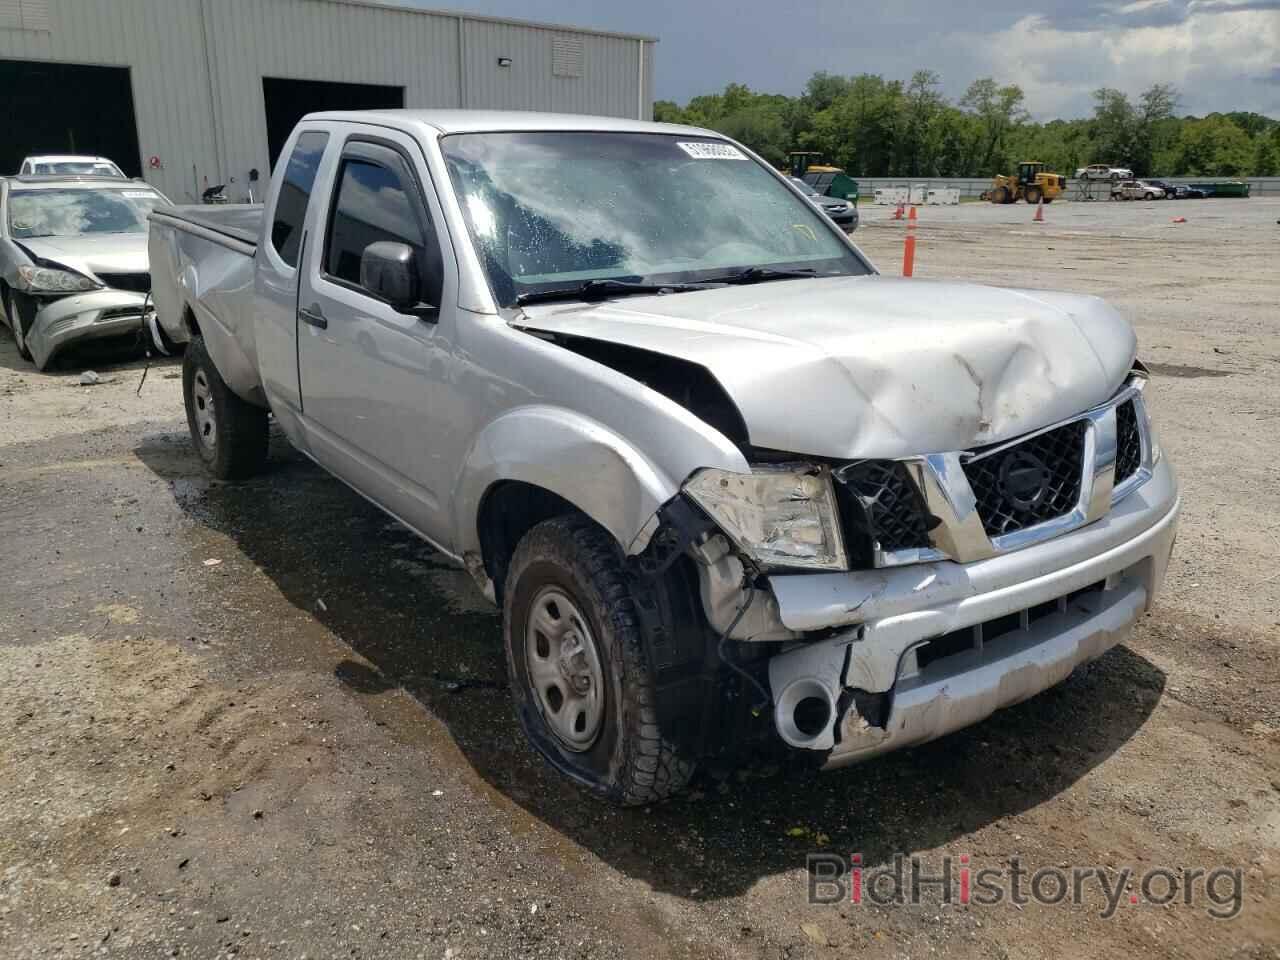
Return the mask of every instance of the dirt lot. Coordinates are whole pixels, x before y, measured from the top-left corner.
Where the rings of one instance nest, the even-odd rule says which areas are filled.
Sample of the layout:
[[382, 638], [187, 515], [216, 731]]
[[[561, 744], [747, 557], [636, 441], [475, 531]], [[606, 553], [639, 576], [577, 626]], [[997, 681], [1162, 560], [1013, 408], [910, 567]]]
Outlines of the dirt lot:
[[[763, 767], [704, 775], [686, 799], [626, 812], [596, 804], [548, 773], [523, 742], [508, 709], [496, 618], [468, 582], [402, 529], [276, 441], [268, 476], [240, 487], [208, 484], [188, 447], [175, 362], [154, 364], [137, 395], [143, 365], [88, 358], [111, 382], [82, 388], [75, 373], [37, 374], [0, 338], [0, 956], [245, 957], [923, 957], [1280, 956], [1280, 355], [1280, 200], [1053, 205], [1040, 225], [1025, 206], [924, 209], [916, 273], [1100, 293], [1131, 314], [1140, 332], [1160, 439], [1183, 479], [1183, 524], [1165, 594], [1129, 642], [1057, 688], [942, 742], [823, 777]], [[948, 854], [980, 870], [1018, 857], [1026, 870], [1098, 865], [1112, 882], [1126, 870], [1239, 867], [1244, 891], [1236, 919], [1212, 919], [1201, 888], [1193, 904], [1130, 903], [1136, 878], [1109, 920], [1098, 885], [1085, 886], [1083, 904], [962, 906], [927, 887], [919, 905], [806, 905], [808, 851], [859, 852], [869, 868], [912, 854], [934, 875]], [[903, 230], [883, 208], [865, 207], [857, 239], [887, 273], [897, 267]]]

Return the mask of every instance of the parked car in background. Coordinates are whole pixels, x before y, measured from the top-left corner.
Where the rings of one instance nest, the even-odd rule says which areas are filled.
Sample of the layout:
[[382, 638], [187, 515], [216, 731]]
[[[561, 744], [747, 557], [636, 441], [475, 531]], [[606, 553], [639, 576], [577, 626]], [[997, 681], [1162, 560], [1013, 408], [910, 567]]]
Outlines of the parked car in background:
[[1133, 178], [1133, 172], [1126, 168], [1113, 167], [1105, 164], [1093, 164], [1088, 166], [1077, 169], [1075, 173], [1076, 179], [1096, 180], [1110, 180], [1115, 181]]
[[1164, 190], [1148, 181], [1134, 180], [1126, 180], [1118, 183], [1112, 187], [1111, 198], [1123, 200], [1154, 200], [1164, 198], [1165, 194]]
[[1175, 197], [1178, 199], [1202, 199], [1208, 197], [1208, 192], [1204, 189], [1196, 185], [1180, 184], [1174, 185]]
[[144, 322], [144, 304], [150, 288], [147, 247], [147, 217], [153, 206], [169, 201], [151, 186], [118, 177], [13, 177], [0, 179], [0, 305], [5, 323], [12, 329], [21, 356], [44, 370], [57, 354], [72, 343], [135, 333]]
[[104, 157], [73, 155], [50, 155], [31, 155], [24, 159], [18, 175], [100, 176], [109, 177], [126, 178], [125, 174], [115, 163]]
[[1174, 185], [1166, 181], [1158, 179], [1149, 179], [1143, 182], [1152, 187], [1160, 189], [1164, 194], [1163, 199], [1175, 199], [1176, 189]]
[[811, 185], [801, 178], [789, 177], [790, 182], [816, 206], [834, 222], [847, 232], [851, 232], [857, 228], [859, 221], [859, 214], [855, 204], [846, 200], [821, 194]]
[[266, 464], [269, 415], [293, 445], [462, 565], [500, 610], [513, 709], [531, 743], [561, 774], [624, 805], [651, 803], [682, 788], [700, 761], [728, 761], [773, 743], [834, 767], [942, 736], [1049, 687], [1123, 640], [1158, 592], [1174, 540], [1179, 501], [1174, 475], [1149, 426], [1133, 328], [1097, 296], [881, 276], [833, 223], [741, 146], [707, 130], [623, 119], [513, 112], [400, 110], [306, 115], [285, 144], [264, 208], [192, 206], [154, 210], [150, 234], [159, 348], [187, 343], [182, 385], [193, 447], [213, 477], [243, 480]]

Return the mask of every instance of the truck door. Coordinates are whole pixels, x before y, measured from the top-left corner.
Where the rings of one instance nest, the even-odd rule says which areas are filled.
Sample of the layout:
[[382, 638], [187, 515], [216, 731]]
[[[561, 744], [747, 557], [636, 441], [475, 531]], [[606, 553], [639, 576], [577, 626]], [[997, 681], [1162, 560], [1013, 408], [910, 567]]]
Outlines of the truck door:
[[[298, 293], [298, 363], [304, 422], [313, 455], [341, 478], [438, 543], [447, 544], [451, 529], [441, 512], [447, 473], [439, 461], [443, 438], [448, 435], [448, 373], [454, 366], [445, 331], [454, 329], [457, 274], [451, 246], [441, 243], [437, 227], [443, 220], [420, 149], [410, 137], [380, 128], [375, 136], [348, 133], [334, 168], [326, 215], [314, 219], [316, 234], [308, 239]], [[385, 257], [390, 251], [406, 269], [395, 276], [412, 278], [412, 303], [389, 291]], [[369, 253], [372, 245], [385, 259], [375, 262]]]
[[274, 199], [263, 212], [268, 228], [260, 242], [255, 273], [255, 339], [261, 377], [273, 410], [287, 430], [301, 409], [298, 379], [297, 334], [298, 261], [302, 252], [312, 193], [330, 137], [329, 131], [304, 127], [296, 132], [281, 159], [283, 167], [275, 173]]

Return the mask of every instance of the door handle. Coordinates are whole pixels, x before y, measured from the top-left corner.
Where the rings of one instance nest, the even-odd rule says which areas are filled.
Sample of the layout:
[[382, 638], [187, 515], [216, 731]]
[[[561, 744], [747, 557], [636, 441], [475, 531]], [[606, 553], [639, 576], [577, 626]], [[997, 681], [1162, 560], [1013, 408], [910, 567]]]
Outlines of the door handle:
[[309, 325], [322, 329], [327, 329], [328, 322], [318, 305], [313, 305], [310, 309], [299, 308], [298, 315], [303, 321]]

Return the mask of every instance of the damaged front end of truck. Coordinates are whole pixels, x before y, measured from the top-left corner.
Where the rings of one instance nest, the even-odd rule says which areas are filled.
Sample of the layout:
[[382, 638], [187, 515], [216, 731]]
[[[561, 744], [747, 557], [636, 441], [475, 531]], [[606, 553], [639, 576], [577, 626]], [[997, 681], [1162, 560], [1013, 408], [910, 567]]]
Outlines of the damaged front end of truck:
[[[1075, 342], [1055, 351], [1056, 332], [1037, 342], [1032, 323], [1006, 324], [1004, 342], [953, 344], [939, 363], [935, 346], [907, 338], [878, 344], [879, 369], [868, 370], [867, 352], [837, 357], [844, 376], [831, 380], [832, 350], [809, 351], [807, 374], [744, 394], [753, 377], [788, 367], [790, 344], [769, 343], [770, 361], [757, 364], [720, 340], [718, 356], [702, 355], [684, 330], [661, 349], [654, 328], [587, 326], [581, 310], [529, 323], [530, 332], [612, 367], [676, 401], [735, 442], [749, 470], [697, 469], [630, 543], [628, 560], [638, 582], [655, 582], [654, 598], [672, 594], [672, 578], [696, 598], [704, 633], [662, 615], [656, 598], [650, 611], [658, 639], [651, 655], [665, 729], [695, 756], [723, 755], [772, 738], [830, 768], [943, 736], [1054, 685], [1119, 642], [1156, 595], [1172, 549], [1178, 510], [1176, 482], [1151, 429], [1145, 398], [1148, 374], [1134, 359], [1127, 324], [1102, 345], [1105, 362], [1081, 354], [1080, 329], [1098, 325], [1098, 316], [1068, 315]], [[761, 415], [767, 394], [798, 418], [795, 398], [826, 387], [830, 409], [812, 408], [803, 420]], [[802, 454], [755, 444], [789, 435], [798, 439]], [[867, 428], [851, 437], [845, 430], [850, 419]], [[626, 343], [604, 341], [605, 329]]]

